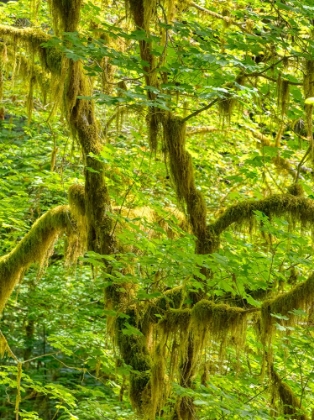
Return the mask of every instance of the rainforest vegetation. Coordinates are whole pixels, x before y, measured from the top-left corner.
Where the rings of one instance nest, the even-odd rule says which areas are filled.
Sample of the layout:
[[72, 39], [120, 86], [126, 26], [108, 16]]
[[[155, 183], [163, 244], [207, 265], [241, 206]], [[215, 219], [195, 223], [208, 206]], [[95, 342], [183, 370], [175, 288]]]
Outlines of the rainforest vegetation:
[[313, 255], [314, 212], [314, 152], [313, 129], [314, 84], [314, 6], [312, 0], [21, 0], [0, 2], [0, 329], [0, 419], [106, 420], [314, 419], [314, 278]]

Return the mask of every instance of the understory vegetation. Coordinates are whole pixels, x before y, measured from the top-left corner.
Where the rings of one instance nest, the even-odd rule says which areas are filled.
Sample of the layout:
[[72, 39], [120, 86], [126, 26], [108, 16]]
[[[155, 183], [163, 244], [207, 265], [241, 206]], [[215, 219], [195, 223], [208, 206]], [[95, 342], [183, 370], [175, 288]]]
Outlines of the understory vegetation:
[[314, 96], [314, 8], [311, 1], [173, 0], [21, 0], [0, 3], [0, 281], [0, 419], [86, 420], [159, 419], [177, 420], [244, 419], [314, 420], [314, 282], [313, 257], [314, 211], [313, 176], [314, 168], [313, 116]]

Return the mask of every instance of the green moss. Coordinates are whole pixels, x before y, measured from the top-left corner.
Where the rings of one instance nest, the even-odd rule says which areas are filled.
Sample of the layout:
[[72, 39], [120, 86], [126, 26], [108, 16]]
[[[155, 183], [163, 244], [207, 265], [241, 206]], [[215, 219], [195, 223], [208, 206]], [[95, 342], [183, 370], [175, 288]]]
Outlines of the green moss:
[[0, 101], [2, 101], [3, 97], [3, 73], [4, 71], [7, 58], [7, 50], [6, 46], [4, 42], [0, 42]]
[[193, 420], [197, 418], [196, 415], [196, 411], [195, 406], [193, 402], [193, 397], [189, 397], [185, 396], [187, 397], [179, 397], [174, 409], [174, 412], [171, 418], [173, 420]]
[[[266, 199], [253, 201], [254, 200], [248, 200], [230, 207], [225, 211], [223, 215], [218, 218], [217, 221], [207, 226], [208, 238], [212, 246], [218, 246], [219, 242], [219, 235], [234, 223], [249, 225], [254, 217], [254, 211], [260, 211], [269, 217], [274, 216], [288, 216], [294, 222], [300, 222], [302, 226], [311, 226], [314, 222], [314, 204], [312, 200], [299, 196], [294, 196], [290, 194], [284, 194], [280, 195], [273, 195]], [[216, 249], [212, 248], [212, 252]]]
[[234, 108], [235, 104], [235, 101], [230, 94], [223, 99], [222, 99], [218, 102], [220, 114], [224, 121], [226, 121], [229, 125]]
[[31, 121], [33, 109], [33, 99], [34, 87], [36, 80], [35, 76], [32, 73], [30, 79], [29, 83], [29, 87], [28, 91], [26, 104], [27, 106], [27, 111], [28, 123], [32, 122]]
[[[35, 28], [25, 28], [21, 29], [4, 25], [0, 25], [0, 35], [14, 45], [14, 49], [18, 45], [24, 46], [31, 55], [38, 54], [42, 65], [45, 70], [54, 74], [60, 75], [61, 72], [62, 54], [54, 48], [50, 48], [42, 47], [42, 45], [48, 42], [51, 38], [51, 36], [40, 30]], [[19, 57], [20, 60], [28, 61], [23, 57]], [[16, 50], [10, 53], [14, 56]]]
[[293, 315], [289, 313], [295, 309], [302, 309], [306, 310], [308, 306], [312, 304], [314, 293], [314, 273], [307, 280], [293, 287], [290, 291], [277, 296], [264, 302], [263, 302], [261, 310], [262, 322], [262, 335], [264, 342], [272, 334], [274, 321], [278, 321], [272, 317], [271, 314], [280, 314], [285, 316], [288, 315], [289, 319], [286, 323], [292, 323], [294, 319]]
[[46, 70], [51, 72], [51, 73], [59, 75], [61, 74], [62, 62], [62, 57], [61, 53], [54, 48], [50, 47], [46, 47], [48, 48], [40, 48], [39, 50], [39, 54], [41, 61], [42, 64]]
[[6, 25], [0, 25], [0, 35], [4, 38], [14, 40], [23, 44], [23, 45], [27, 45], [34, 50], [38, 50], [42, 44], [48, 41], [51, 37], [51, 36], [37, 28], [26, 28], [20, 29], [12, 26]]
[[70, 212], [68, 206], [60, 206], [49, 211], [38, 219], [34, 224], [29, 232], [13, 250], [8, 254], [0, 258], [0, 312], [2, 311], [6, 302], [20, 278], [29, 265], [36, 262], [43, 265], [56, 239], [61, 232], [66, 231], [71, 232], [72, 228]]
[[143, 29], [149, 33], [149, 26], [151, 22], [153, 14], [156, 12], [156, 4], [157, 4], [156, 0], [127, 0], [127, 5], [132, 14], [135, 23], [138, 27]]
[[156, 419], [156, 412], [161, 409], [169, 393], [169, 382], [166, 375], [166, 366], [167, 356], [165, 343], [159, 342], [156, 347], [152, 360], [153, 360], [151, 372], [151, 401], [148, 414], [148, 419]]
[[73, 184], [69, 189], [68, 193], [68, 197], [71, 213], [74, 219], [75, 223], [73, 223], [73, 230], [75, 234], [69, 236], [66, 251], [66, 261], [68, 264], [72, 264], [76, 262], [78, 257], [82, 255], [86, 251], [87, 243], [87, 226], [85, 206], [85, 187], [79, 184]]
[[281, 112], [282, 116], [284, 116], [287, 112], [289, 104], [289, 81], [287, 80], [282, 80], [280, 90], [279, 97]]
[[288, 193], [292, 195], [301, 197], [304, 196], [304, 191], [302, 185], [298, 184], [292, 184], [292, 185], [288, 187]]
[[283, 407], [283, 414], [297, 420], [309, 420], [308, 416], [304, 412], [302, 409], [301, 402], [294, 393], [292, 389], [285, 383], [281, 379], [278, 374], [271, 365], [271, 375], [273, 382], [273, 389], [274, 393], [278, 395], [282, 403]]
[[158, 136], [160, 123], [159, 119], [160, 119], [158, 115], [157, 110], [150, 108], [149, 112], [147, 116], [147, 120], [149, 137], [149, 144], [152, 151], [155, 152], [157, 151], [158, 143]]
[[140, 334], [130, 334], [125, 332], [126, 324], [136, 328], [138, 327], [137, 320], [137, 314], [135, 309], [130, 308], [125, 312], [128, 318], [122, 317], [117, 317], [115, 326], [116, 330], [115, 338], [124, 362], [132, 368], [130, 375], [130, 398], [133, 408], [141, 415], [149, 410], [148, 406], [150, 403], [150, 382], [152, 361], [146, 346], [144, 336]]
[[187, 211], [193, 232], [198, 239], [197, 250], [198, 253], [205, 253], [208, 251], [206, 247], [206, 204], [202, 195], [196, 188], [194, 178], [194, 173], [191, 156], [185, 149], [185, 131], [186, 129], [184, 121], [179, 117], [175, 117], [169, 114], [168, 117], [163, 119], [164, 133], [164, 137], [166, 152], [169, 157], [170, 169], [175, 186], [178, 198], [186, 204]]
[[229, 332], [233, 333], [237, 332], [236, 336], [240, 343], [243, 339], [243, 335], [246, 329], [246, 312], [244, 309], [236, 307], [232, 307], [226, 304], [216, 304], [210, 301], [203, 299], [194, 306], [191, 312], [191, 327], [195, 335], [197, 335], [199, 331], [203, 331], [205, 330], [216, 338], [221, 339]]
[[68, 74], [65, 90], [65, 107], [72, 134], [78, 139], [83, 151], [86, 163], [85, 180], [85, 208], [88, 234], [87, 239], [88, 249], [92, 250], [101, 254], [110, 254], [113, 250], [114, 244], [114, 240], [111, 234], [112, 226], [112, 222], [111, 218], [107, 216], [107, 210], [110, 210], [110, 200], [104, 177], [104, 164], [89, 154], [99, 155], [102, 147], [100, 140], [92, 101], [85, 99], [78, 99], [78, 96], [91, 96], [91, 85], [89, 79], [84, 75], [82, 63], [69, 61]]
[[159, 327], [163, 330], [163, 334], [167, 336], [171, 333], [181, 332], [181, 335], [186, 335], [189, 329], [191, 313], [191, 311], [188, 307], [184, 309], [168, 309], [163, 319], [159, 323]]
[[81, 216], [85, 216], [85, 189], [83, 185], [79, 184], [73, 184], [69, 189], [68, 193], [68, 197], [69, 203], [71, 210], [72, 213], [76, 213]]
[[78, 26], [80, 15], [82, 0], [49, 0], [50, 6], [52, 13], [56, 33], [58, 34], [61, 32], [72, 32], [76, 31]]

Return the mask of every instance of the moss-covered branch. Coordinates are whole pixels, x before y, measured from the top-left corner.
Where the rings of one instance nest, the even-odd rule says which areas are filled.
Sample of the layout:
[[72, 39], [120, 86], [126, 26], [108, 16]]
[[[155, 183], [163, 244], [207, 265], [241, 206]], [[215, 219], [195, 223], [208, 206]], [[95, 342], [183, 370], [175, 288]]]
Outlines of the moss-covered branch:
[[164, 134], [166, 149], [169, 158], [171, 174], [174, 182], [178, 198], [185, 204], [193, 232], [197, 238], [196, 253], [207, 253], [206, 242], [206, 204], [203, 196], [198, 190], [195, 185], [194, 172], [191, 155], [186, 151], [185, 144], [186, 128], [185, 123], [181, 118], [169, 114], [167, 117], [163, 118]]
[[[152, 17], [156, 13], [157, 1], [155, 0], [127, 0], [126, 5], [130, 10], [134, 23], [138, 29], [144, 30], [149, 38], [150, 32], [150, 26]], [[158, 86], [157, 69], [158, 65], [156, 56], [152, 52], [152, 46], [150, 41], [144, 40], [140, 40], [139, 43], [141, 58], [145, 64], [143, 66], [146, 84], [147, 86], [156, 87]], [[160, 113], [157, 108], [150, 108], [147, 115], [147, 121], [149, 129], [149, 138], [150, 146], [153, 151], [157, 151], [157, 141]], [[154, 101], [157, 96], [153, 89], [147, 89], [147, 95], [149, 100]]]
[[32, 263], [43, 263], [48, 255], [51, 248], [59, 234], [67, 230], [71, 230], [72, 226], [71, 224], [70, 207], [65, 205], [57, 207], [47, 212], [36, 221], [29, 232], [13, 250], [8, 254], [0, 258], [0, 313], [3, 309], [5, 304], [24, 271]]
[[34, 47], [39, 46], [43, 43], [47, 42], [52, 37], [46, 33], [39, 29], [31, 28], [18, 28], [13, 26], [5, 25], [0, 25], [0, 35], [2, 38], [6, 38], [14, 40], [18, 40], [26, 42], [30, 44]]
[[274, 195], [262, 200], [248, 200], [229, 207], [214, 223], [208, 225], [207, 229], [212, 253], [219, 246], [219, 235], [234, 223], [241, 224], [245, 223], [249, 224], [253, 217], [255, 211], [259, 211], [268, 216], [289, 216], [294, 221], [299, 222], [303, 225], [310, 225], [314, 224], [314, 201], [299, 195], [285, 194], [281, 195]]
[[314, 294], [314, 272], [307, 280], [297, 285], [287, 292], [281, 294], [272, 299], [267, 300], [263, 302], [261, 310], [262, 320], [262, 331], [264, 338], [271, 334], [274, 321], [276, 320], [270, 314], [276, 314], [287, 315], [291, 318], [287, 321], [290, 322], [293, 315], [289, 313], [295, 309], [302, 309], [306, 310], [311, 303], [312, 305]]
[[297, 420], [309, 420], [308, 416], [304, 412], [301, 405], [301, 402], [292, 389], [286, 384], [282, 380], [276, 371], [275, 371], [273, 366], [271, 366], [270, 374], [273, 381], [273, 389], [274, 393], [278, 395], [283, 405], [283, 414], [287, 415], [289, 418]]
[[51, 39], [51, 35], [44, 32], [39, 29], [31, 28], [17, 28], [12, 26], [0, 25], [0, 36], [9, 44], [16, 45], [16, 44], [24, 46], [33, 53], [38, 54], [41, 63], [45, 70], [55, 74], [59, 75], [61, 71], [61, 64], [62, 54], [55, 48], [51, 47], [47, 48], [42, 45], [46, 43]]

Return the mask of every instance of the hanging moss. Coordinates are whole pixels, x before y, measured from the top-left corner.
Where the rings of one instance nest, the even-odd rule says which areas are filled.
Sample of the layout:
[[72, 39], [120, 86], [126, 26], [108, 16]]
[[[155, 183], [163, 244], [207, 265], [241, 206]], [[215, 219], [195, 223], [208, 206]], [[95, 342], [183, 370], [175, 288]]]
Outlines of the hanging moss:
[[283, 414], [289, 416], [290, 419], [301, 420], [309, 420], [308, 416], [304, 412], [302, 408], [301, 403], [299, 399], [288, 385], [282, 381], [278, 374], [271, 365], [271, 375], [273, 382], [273, 390], [279, 397], [282, 403], [283, 407]]
[[[194, 173], [191, 156], [185, 149], [185, 142], [186, 130], [185, 123], [181, 118], [175, 117], [171, 113], [163, 116], [162, 121], [164, 132], [165, 151], [169, 161], [171, 175], [174, 182], [178, 199], [185, 204], [192, 231], [197, 238], [196, 249], [196, 253], [209, 253], [206, 225], [206, 204], [202, 195], [196, 188], [194, 178]], [[164, 320], [160, 323], [166, 336], [170, 333], [179, 335], [180, 342], [177, 353], [178, 355], [177, 362], [180, 362], [180, 385], [188, 388], [191, 386], [198, 359], [200, 346], [194, 343], [195, 338], [186, 327], [190, 325], [191, 313], [189, 309], [170, 310]], [[174, 416], [181, 419], [192, 419], [194, 414], [194, 405], [190, 397], [179, 398], [175, 406], [175, 412]], [[197, 294], [195, 301], [199, 300], [203, 292], [201, 291]]]
[[72, 264], [76, 262], [78, 257], [82, 255], [86, 251], [87, 245], [87, 227], [85, 207], [85, 187], [79, 184], [73, 184], [69, 189], [68, 193], [68, 197], [71, 213], [75, 220], [75, 225], [73, 225], [73, 230], [76, 233], [69, 236], [66, 251], [66, 261], [68, 264]]
[[286, 115], [287, 111], [288, 111], [289, 101], [289, 85], [290, 87], [288, 80], [282, 80], [281, 86], [280, 97], [280, 104], [281, 112], [282, 116]]
[[69, 189], [68, 193], [68, 197], [70, 208], [71, 206], [71, 211], [73, 214], [77, 214], [79, 216], [85, 216], [85, 189], [83, 185], [79, 184], [73, 184]]
[[[235, 106], [237, 102], [233, 93], [232, 94], [232, 90], [238, 90], [241, 86], [245, 84], [246, 76], [241, 73], [235, 79], [234, 83], [228, 83], [226, 87], [231, 90], [225, 94], [224, 98], [220, 99], [218, 102], [219, 113], [223, 120], [223, 122], [226, 122], [229, 126], [231, 119]], [[229, 24], [229, 18], [224, 19], [225, 23]]]
[[30, 124], [32, 116], [33, 106], [33, 99], [34, 89], [34, 85], [36, 81], [36, 77], [31, 74], [28, 91], [26, 105], [27, 103], [27, 114], [28, 124]]
[[191, 312], [191, 330], [195, 336], [198, 347], [198, 351], [204, 347], [207, 339], [211, 336], [215, 339], [220, 340], [224, 340], [225, 336], [230, 333], [234, 337], [236, 344], [243, 344], [246, 330], [246, 316], [247, 312], [244, 309], [236, 307], [231, 307], [225, 304], [216, 304], [207, 300], [200, 300], [193, 308]]
[[158, 151], [157, 150], [158, 144], [158, 134], [160, 130], [160, 119], [158, 113], [158, 111], [151, 107], [147, 115], [147, 120], [149, 137], [149, 141], [150, 149], [154, 152]]
[[150, 331], [150, 326], [153, 324], [157, 324], [160, 320], [160, 316], [164, 316], [166, 312], [170, 309], [176, 309], [180, 308], [183, 302], [184, 298], [184, 291], [182, 286], [178, 286], [164, 292], [163, 296], [157, 299], [155, 299], [149, 302], [142, 317], [142, 329], [145, 335], [147, 335], [146, 332]]
[[0, 35], [4, 38], [9, 39], [13, 39], [18, 42], [22, 43], [24, 45], [28, 45], [29, 47], [38, 51], [42, 44], [47, 42], [52, 37], [41, 30], [37, 28], [26, 28], [20, 29], [13, 26], [5, 25], [0, 25]]
[[51, 72], [52, 73], [58, 75], [59, 77], [61, 73], [62, 63], [62, 57], [61, 53], [54, 48], [50, 47], [46, 47], [48, 48], [40, 48], [38, 52], [39, 52], [39, 56], [42, 64], [46, 70]]
[[61, 69], [59, 74], [52, 73], [51, 78], [50, 96], [50, 100], [52, 104], [51, 110], [48, 118], [48, 122], [52, 116], [54, 116], [59, 107], [63, 113], [65, 110], [64, 103], [63, 98], [64, 100], [64, 91], [65, 85], [64, 83], [60, 83], [60, 79], [65, 81], [67, 77], [68, 67], [68, 62], [64, 57], [61, 62]]
[[163, 331], [164, 334], [167, 335], [174, 332], [182, 332], [184, 335], [188, 332], [190, 321], [191, 312], [189, 308], [183, 309], [168, 309], [166, 314], [164, 318], [159, 322], [159, 326]]
[[223, 215], [218, 218], [217, 221], [211, 224], [207, 227], [210, 244], [217, 248], [212, 248], [213, 250], [218, 248], [219, 243], [219, 235], [231, 225], [234, 223], [243, 224], [241, 223], [249, 224], [254, 216], [254, 211], [259, 211], [268, 216], [288, 216], [295, 222], [300, 222], [303, 226], [308, 225], [313, 225], [314, 221], [314, 205], [312, 200], [299, 196], [294, 196], [290, 194], [283, 194], [281, 195], [273, 195], [263, 200], [249, 200], [230, 207], [225, 211]]
[[72, 32], [76, 31], [78, 26], [80, 15], [82, 0], [49, 0], [50, 6], [52, 13], [56, 33], [60, 35], [60, 32]]
[[4, 100], [3, 99], [3, 90], [4, 76], [4, 72], [5, 66], [7, 59], [7, 49], [5, 43], [1, 42], [0, 43], [0, 101]]
[[88, 232], [88, 248], [101, 254], [110, 254], [113, 249], [113, 239], [111, 235], [112, 226], [112, 222], [109, 216], [107, 216], [107, 210], [110, 210], [110, 200], [104, 177], [104, 164], [89, 154], [99, 155], [102, 147], [100, 142], [97, 125], [94, 112], [94, 106], [92, 101], [84, 99], [78, 99], [78, 96], [90, 96], [91, 92], [91, 85], [88, 79], [84, 74], [82, 64], [83, 63], [70, 61], [68, 71], [68, 78], [65, 90], [65, 106], [69, 123], [73, 134], [79, 141], [82, 147], [84, 154], [86, 163], [85, 180], [85, 204]]
[[23, 272], [31, 263], [36, 263], [43, 264], [49, 250], [59, 234], [65, 231], [71, 232], [71, 217], [68, 206], [60, 206], [49, 211], [38, 219], [34, 224], [29, 232], [13, 250], [8, 254], [0, 258], [0, 312], [2, 311], [6, 302], [13, 290]]
[[[156, 11], [156, 0], [127, 0], [126, 3], [130, 11], [133, 18], [135, 24], [139, 29], [143, 29], [149, 37], [150, 30], [150, 26], [152, 18]], [[148, 65], [144, 67], [146, 83], [149, 86], [156, 87], [158, 84], [156, 71], [154, 71], [156, 67], [156, 58], [151, 52], [151, 46], [150, 42], [142, 39], [139, 43], [141, 56], [142, 60], [148, 63]], [[154, 99], [155, 95], [152, 91], [148, 91], [148, 96], [150, 99]]]
[[221, 116], [226, 123], [230, 124], [231, 118], [234, 108], [235, 104], [235, 100], [232, 96], [231, 94], [230, 94], [225, 97], [225, 98], [220, 100], [218, 103], [219, 108], [219, 112]]
[[[178, 371], [179, 364], [183, 365], [186, 361], [187, 354], [190, 338], [189, 333], [189, 329], [191, 317], [191, 311], [188, 307], [184, 309], [169, 309], [165, 315], [158, 324], [158, 331], [160, 331], [160, 339], [164, 346], [168, 345], [172, 342], [177, 343], [176, 349], [171, 349], [178, 355], [174, 360], [173, 356], [171, 359], [170, 370], [174, 372]], [[181, 375], [185, 376], [185, 374], [182, 370], [182, 365], [181, 367], [179, 371], [181, 371]]]
[[273, 330], [274, 322], [279, 322], [270, 315], [272, 314], [280, 314], [289, 317], [288, 323], [292, 323], [294, 319], [293, 315], [289, 313], [295, 309], [302, 309], [306, 310], [308, 306], [312, 303], [314, 294], [314, 273], [307, 280], [293, 287], [290, 291], [277, 296], [264, 302], [263, 302], [261, 310], [262, 322], [262, 332], [264, 341], [270, 336]]
[[128, 331], [124, 331], [127, 327], [128, 324], [135, 328], [138, 328], [137, 321], [137, 315], [135, 309], [129, 308], [126, 313], [127, 317], [118, 317], [115, 324], [116, 330], [115, 338], [124, 362], [132, 368], [130, 375], [130, 399], [133, 407], [138, 414], [142, 415], [148, 411], [149, 411], [150, 397], [150, 382], [152, 361], [147, 349], [144, 336], [138, 330], [138, 334], [129, 334]]
[[304, 195], [304, 191], [302, 185], [298, 184], [292, 184], [292, 185], [288, 187], [288, 193], [294, 196], [301, 197], [305, 196]]
[[41, 46], [51, 40], [51, 36], [40, 30], [35, 28], [25, 28], [21, 29], [10, 26], [0, 25], [0, 36], [8, 40], [9, 43], [13, 41], [14, 46], [12, 55], [14, 56], [15, 50], [17, 44], [25, 47], [32, 54], [38, 54], [41, 62], [45, 70], [55, 74], [60, 75], [61, 68], [62, 54], [53, 47], [45, 47]]

